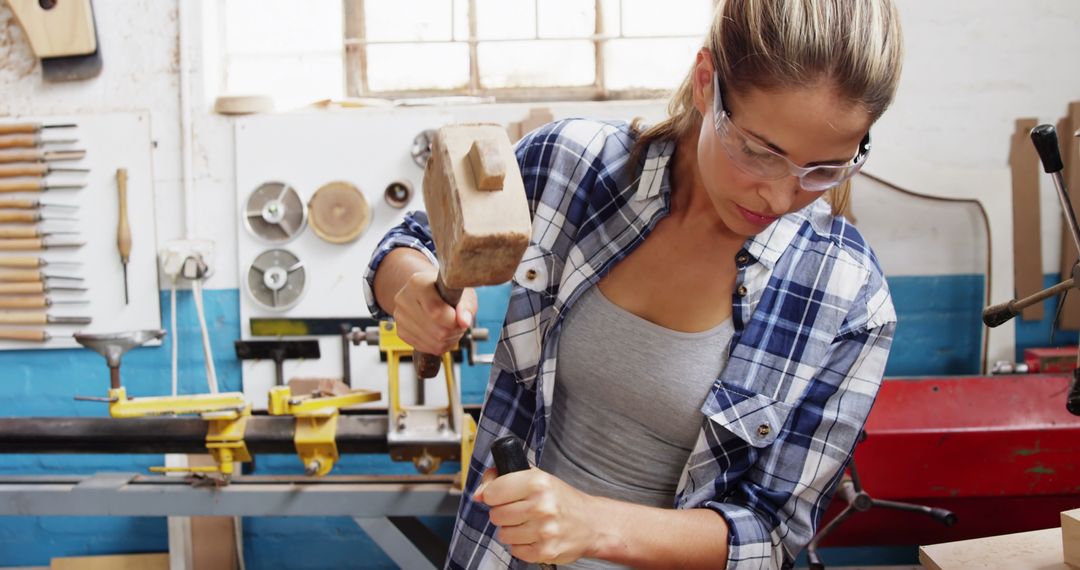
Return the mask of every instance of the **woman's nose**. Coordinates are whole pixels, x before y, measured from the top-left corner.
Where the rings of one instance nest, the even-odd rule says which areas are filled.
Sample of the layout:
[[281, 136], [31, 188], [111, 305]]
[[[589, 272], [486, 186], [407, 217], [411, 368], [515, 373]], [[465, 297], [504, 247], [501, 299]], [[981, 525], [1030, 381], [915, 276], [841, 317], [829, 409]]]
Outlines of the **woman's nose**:
[[763, 182], [759, 189], [759, 193], [769, 206], [769, 213], [775, 215], [784, 215], [790, 210], [797, 194], [800, 188], [800, 182], [798, 178], [794, 176], [786, 176], [778, 180]]

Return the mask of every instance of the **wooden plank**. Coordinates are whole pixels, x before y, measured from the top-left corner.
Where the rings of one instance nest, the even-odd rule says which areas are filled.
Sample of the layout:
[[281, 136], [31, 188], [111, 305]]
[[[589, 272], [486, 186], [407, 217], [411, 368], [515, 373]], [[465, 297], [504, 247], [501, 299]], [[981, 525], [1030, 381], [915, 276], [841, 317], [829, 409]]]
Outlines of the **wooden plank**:
[[[1017, 119], [1010, 147], [1010, 165], [1012, 177], [1014, 250], [1014, 278], [1017, 297], [1026, 297], [1042, 289], [1043, 282], [1039, 188], [1039, 160], [1030, 139], [1029, 133], [1039, 122], [1034, 118]], [[1036, 303], [1024, 309], [1020, 317], [1025, 320], [1042, 320], [1045, 311], [1043, 303]]]
[[1061, 529], [1056, 528], [924, 546], [919, 549], [919, 561], [929, 570], [1015, 569], [1070, 570], [1062, 559]]
[[[1060, 148], [1064, 166], [1063, 176], [1075, 211], [1080, 200], [1080, 150], [1072, 135], [1080, 126], [1080, 102], [1074, 102], [1069, 104], [1067, 116], [1058, 121], [1057, 128]], [[1063, 330], [1080, 330], [1080, 295], [1073, 293], [1066, 296], [1057, 327]], [[1068, 227], [1062, 225], [1061, 280], [1070, 278], [1073, 265], [1077, 262], [1078, 255]]]
[[169, 570], [169, 555], [165, 553], [156, 553], [154, 554], [134, 554], [99, 556], [55, 558], [51, 560], [50, 570]]
[[1080, 509], [1076, 509], [1067, 511], [1061, 513], [1062, 529], [1061, 527], [1064, 559], [1066, 564], [1074, 568], [1080, 569]]

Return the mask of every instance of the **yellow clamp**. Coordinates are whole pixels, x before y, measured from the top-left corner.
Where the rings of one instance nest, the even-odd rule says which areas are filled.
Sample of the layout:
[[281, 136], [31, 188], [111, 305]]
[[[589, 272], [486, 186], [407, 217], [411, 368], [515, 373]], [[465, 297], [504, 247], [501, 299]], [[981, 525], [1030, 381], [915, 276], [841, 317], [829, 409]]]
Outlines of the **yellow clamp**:
[[336, 430], [340, 409], [358, 404], [380, 400], [381, 392], [366, 390], [354, 390], [348, 394], [337, 396], [318, 396], [306, 395], [293, 397], [289, 386], [281, 386], [270, 389], [268, 413], [272, 415], [293, 415], [296, 419], [294, 441], [298, 455], [305, 468], [305, 473], [310, 476], [323, 476], [331, 471], [339, 457], [336, 444]]
[[199, 466], [171, 468], [167, 467], [150, 467], [151, 471], [161, 473], [165, 472], [220, 473], [228, 478], [234, 471], [234, 462], [250, 462], [251, 457], [244, 441], [244, 434], [251, 410], [241, 393], [202, 394], [198, 395], [128, 398], [123, 387], [109, 390], [109, 414], [115, 418], [133, 418], [166, 415], [198, 414], [208, 422], [206, 445], [217, 467]]

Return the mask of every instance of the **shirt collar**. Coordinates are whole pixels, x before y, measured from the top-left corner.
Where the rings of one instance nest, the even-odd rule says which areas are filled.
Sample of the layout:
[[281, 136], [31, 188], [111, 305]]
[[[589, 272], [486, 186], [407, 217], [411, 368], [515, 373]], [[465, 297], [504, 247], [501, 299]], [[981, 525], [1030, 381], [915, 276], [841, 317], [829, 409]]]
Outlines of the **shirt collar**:
[[637, 189], [633, 197], [636, 202], [655, 198], [660, 195], [670, 193], [670, 178], [667, 172], [667, 168], [670, 160], [673, 155], [675, 147], [674, 141], [666, 140], [656, 140], [649, 145]]
[[783, 216], [775, 221], [763, 231], [748, 239], [744, 247], [749, 254], [768, 268], [771, 269], [796, 236], [805, 223], [809, 222], [811, 227], [818, 235], [829, 236], [832, 223], [831, 208], [829, 204], [820, 198], [800, 210]]

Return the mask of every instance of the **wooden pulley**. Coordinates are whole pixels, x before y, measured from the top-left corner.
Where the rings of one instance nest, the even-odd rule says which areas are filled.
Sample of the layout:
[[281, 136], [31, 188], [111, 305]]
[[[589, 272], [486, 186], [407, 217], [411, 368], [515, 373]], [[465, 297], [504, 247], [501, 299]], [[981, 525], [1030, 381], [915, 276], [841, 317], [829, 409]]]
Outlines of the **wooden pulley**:
[[335, 181], [320, 187], [314, 194], [308, 204], [309, 224], [316, 235], [329, 243], [342, 244], [354, 241], [369, 227], [372, 217], [372, 211], [363, 193], [355, 186], [347, 182]]

